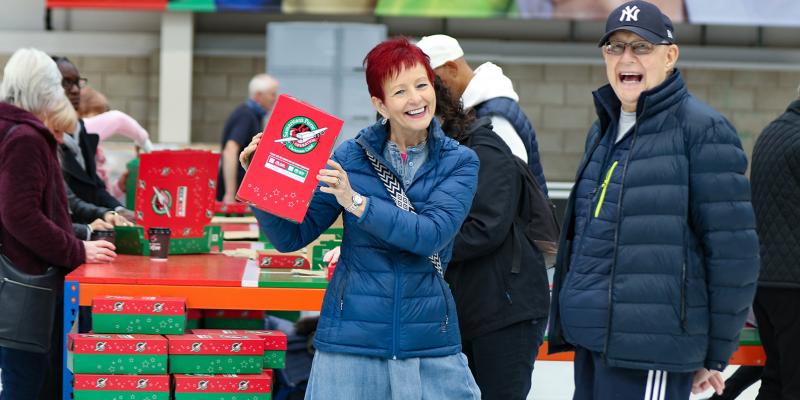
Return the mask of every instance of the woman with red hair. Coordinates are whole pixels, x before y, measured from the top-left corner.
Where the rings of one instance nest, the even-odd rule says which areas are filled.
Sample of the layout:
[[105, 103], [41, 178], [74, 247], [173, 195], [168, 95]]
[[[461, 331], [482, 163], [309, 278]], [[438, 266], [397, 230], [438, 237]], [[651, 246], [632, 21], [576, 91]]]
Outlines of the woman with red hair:
[[[317, 190], [303, 223], [298, 225], [255, 209], [261, 228], [280, 252], [292, 251], [306, 246], [343, 214], [344, 234], [336, 271], [325, 295], [314, 343], [317, 348], [305, 399], [480, 399], [480, 393], [461, 350], [459, 329], [454, 301], [443, 275], [452, 253], [453, 240], [469, 210], [477, 183], [478, 160], [474, 152], [446, 136], [434, 117], [436, 102], [433, 86], [434, 74], [424, 53], [405, 38], [394, 38], [377, 45], [365, 58], [366, 78], [373, 105], [382, 117], [379, 122], [362, 130], [356, 138], [343, 143], [317, 177], [323, 184]], [[247, 167], [261, 135], [257, 135], [241, 156], [242, 166]]]

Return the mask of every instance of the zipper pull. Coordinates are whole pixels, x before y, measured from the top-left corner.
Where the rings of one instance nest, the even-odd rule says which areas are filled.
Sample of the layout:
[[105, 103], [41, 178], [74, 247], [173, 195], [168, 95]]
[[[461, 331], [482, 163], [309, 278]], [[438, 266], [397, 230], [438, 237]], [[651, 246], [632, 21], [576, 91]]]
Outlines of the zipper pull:
[[446, 332], [449, 322], [449, 314], [448, 316], [446, 313], [445, 318], [441, 326], [441, 332]]
[[509, 304], [513, 304], [512, 298], [509, 292], [506, 291], [505, 294], [509, 303]]
[[340, 299], [340, 311], [343, 311], [343, 299]]

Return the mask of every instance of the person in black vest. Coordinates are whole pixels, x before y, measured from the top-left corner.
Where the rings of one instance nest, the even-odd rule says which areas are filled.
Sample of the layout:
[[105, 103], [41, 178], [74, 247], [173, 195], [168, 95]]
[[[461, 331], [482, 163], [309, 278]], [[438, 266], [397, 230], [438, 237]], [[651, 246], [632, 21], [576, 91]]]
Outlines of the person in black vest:
[[544, 194], [548, 193], [546, 181], [540, 159], [536, 134], [530, 121], [518, 104], [519, 96], [514, 90], [511, 80], [504, 75], [501, 68], [490, 62], [484, 63], [473, 71], [464, 58], [464, 53], [457, 40], [447, 35], [433, 35], [422, 38], [417, 44], [430, 58], [431, 66], [456, 98], [460, 98], [465, 110], [475, 109], [476, 117], [490, 117], [493, 131], [502, 138], [514, 155], [525, 161]]
[[721, 114], [689, 93], [676, 64], [680, 55], [672, 22], [654, 4], [644, 1], [629, 1], [619, 6], [607, 18], [605, 33], [598, 42], [609, 82], [593, 93], [597, 118], [587, 136], [585, 149], [567, 205], [555, 269], [547, 347], [551, 353], [574, 350], [575, 399], [688, 399], [691, 392], [700, 393], [712, 388], [720, 394], [724, 386], [721, 374], [739, 343], [739, 336], [755, 293], [759, 266], [758, 243], [749, 182], [745, 174], [748, 162], [735, 129]]
[[[128, 220], [134, 220], [134, 213], [127, 209], [107, 191], [104, 181], [97, 175], [95, 157], [99, 140], [98, 135], [87, 132], [81, 119], [78, 123], [74, 131], [65, 136], [64, 143], [60, 145], [61, 151], [61, 165], [65, 181], [74, 194], [81, 199], [90, 203], [116, 211]], [[52, 56], [62, 75], [62, 85], [67, 96], [75, 110], [79, 110], [81, 90], [86, 84], [86, 78], [82, 78], [76, 66], [67, 57]]]
[[455, 239], [452, 260], [445, 276], [455, 299], [461, 331], [462, 347], [484, 400], [525, 400], [530, 390], [533, 365], [544, 337], [549, 305], [548, 279], [542, 255], [526, 237], [516, 211], [528, 199], [524, 185], [536, 185], [522, 174], [528, 174], [527, 167], [513, 155], [501, 138], [493, 132], [489, 117], [474, 118], [474, 110], [465, 113], [459, 101], [437, 76], [434, 87], [436, 92], [436, 115], [442, 119], [442, 128], [448, 135], [476, 152], [480, 162], [477, 190], [468, 215]]
[[796, 312], [800, 304], [800, 222], [800, 97], [790, 103], [785, 113], [767, 126], [757, 140], [753, 152], [753, 161], [751, 175], [753, 186], [753, 204], [756, 212], [757, 228], [761, 243], [761, 269], [756, 296], [753, 307], [766, 357], [758, 399], [800, 399], [800, 313]]

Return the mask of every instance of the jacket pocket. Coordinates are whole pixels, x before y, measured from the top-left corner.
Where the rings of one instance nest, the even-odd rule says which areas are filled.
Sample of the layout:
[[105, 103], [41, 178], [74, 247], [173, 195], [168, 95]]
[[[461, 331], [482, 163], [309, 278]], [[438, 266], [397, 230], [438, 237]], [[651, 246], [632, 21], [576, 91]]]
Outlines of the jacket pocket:
[[442, 320], [440, 326], [440, 331], [444, 333], [448, 332], [449, 324], [449, 302], [448, 300], [446, 284], [443, 278], [437, 273], [435, 273], [436, 279], [440, 286], [441, 291], [443, 296], [444, 312]]
[[614, 161], [608, 171], [600, 188], [600, 193], [599, 200], [595, 209], [594, 214], [594, 218], [599, 217], [605, 198], [608, 186], [612, 177], [614, 171], [618, 164], [618, 161]]
[[344, 305], [344, 298], [346, 289], [349, 281], [350, 272], [347, 268], [340, 284], [336, 299], [337, 302], [338, 314], [341, 317], [343, 313]]

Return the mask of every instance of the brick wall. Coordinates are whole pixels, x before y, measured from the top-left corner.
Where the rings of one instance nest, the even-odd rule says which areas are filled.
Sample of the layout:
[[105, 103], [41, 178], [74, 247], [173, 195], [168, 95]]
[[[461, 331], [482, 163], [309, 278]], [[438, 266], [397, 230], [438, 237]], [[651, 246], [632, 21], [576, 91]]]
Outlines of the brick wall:
[[[591, 92], [606, 82], [604, 66], [548, 65], [515, 65], [501, 65], [522, 98], [520, 102], [536, 129], [546, 176], [550, 181], [571, 181], [583, 150], [586, 132], [595, 118]], [[797, 96], [796, 90], [800, 80], [800, 72], [715, 70], [688, 68], [682, 70], [691, 92], [723, 113], [736, 127], [749, 157], [756, 137], [768, 123], [785, 110], [788, 103]], [[224, 123], [228, 116], [247, 96], [247, 84], [252, 76], [265, 70], [264, 57], [196, 56], [194, 60], [192, 119], [192, 143], [207, 143], [213, 147], [218, 146]], [[156, 52], [148, 57], [109, 57], [81, 56], [71, 57], [91, 85], [107, 95], [112, 107], [133, 115], [158, 141], [158, 80], [159, 58]], [[1, 55], [0, 61], [4, 64], [9, 55]]]

